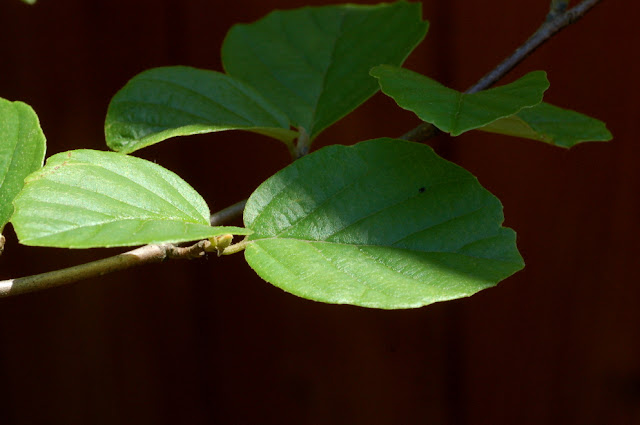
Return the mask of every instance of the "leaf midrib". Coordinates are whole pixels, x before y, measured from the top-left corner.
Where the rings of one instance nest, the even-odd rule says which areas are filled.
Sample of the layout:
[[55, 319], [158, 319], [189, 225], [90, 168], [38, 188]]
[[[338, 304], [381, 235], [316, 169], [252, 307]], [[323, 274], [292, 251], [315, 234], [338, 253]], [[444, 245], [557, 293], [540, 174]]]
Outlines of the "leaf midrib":
[[[139, 228], [148, 223], [156, 222], [163, 223], [170, 222], [188, 226], [191, 225], [195, 225], [214, 228], [201, 223], [191, 223], [178, 220], [162, 219], [128, 219], [119, 219], [113, 220], [81, 226], [75, 226], [72, 228], [48, 233], [44, 236], [40, 236], [28, 239], [23, 239], [23, 241], [32, 241], [55, 236], [59, 236], [63, 234], [68, 233], [87, 228], [99, 228], [106, 225], [122, 222], [139, 222]], [[133, 235], [137, 234], [133, 231]]]
[[[250, 244], [266, 240], [292, 241], [315, 244], [327, 244], [344, 246], [362, 248], [370, 247], [375, 248], [383, 248], [402, 251], [406, 251], [414, 253], [435, 254], [452, 254], [479, 260], [488, 260], [500, 262], [508, 264], [515, 264], [514, 261], [507, 260], [488, 257], [481, 257], [458, 252], [459, 251], [448, 251], [440, 250], [426, 251], [407, 248], [388, 245], [364, 244], [356, 244], [328, 241], [309, 240], [305, 239], [291, 238], [264, 237], [257, 239], [252, 239], [247, 242]], [[462, 249], [472, 243], [476, 243], [493, 238], [500, 235], [496, 233], [492, 235], [475, 240], [456, 249]]]
[[[254, 121], [239, 113], [231, 109], [218, 101], [210, 97], [191, 88], [172, 81], [155, 78], [144, 77], [141, 81], [147, 81], [163, 83], [167, 85], [177, 87], [194, 95], [203, 99], [209, 103], [214, 104], [234, 115], [248, 122], [252, 122]], [[250, 96], [244, 91], [238, 88], [238, 86], [231, 84], [231, 85], [235, 91], [242, 94], [245, 99], [249, 100], [269, 116], [275, 118], [271, 112], [263, 108], [254, 98]], [[183, 111], [189, 114], [197, 116], [196, 114], [173, 107], [172, 109]], [[226, 76], [227, 78], [231, 79], [234, 77]], [[154, 104], [151, 102], [145, 102], [148, 103]]]
[[311, 138], [315, 137], [314, 130], [316, 122], [316, 118], [318, 110], [318, 106], [322, 97], [326, 90], [327, 77], [331, 68], [333, 65], [336, 49], [338, 42], [342, 36], [344, 31], [344, 23], [348, 12], [344, 11], [341, 15], [337, 33], [333, 40], [331, 48], [331, 52], [325, 68], [322, 74], [322, 78], [320, 86], [321, 90], [316, 99], [312, 109], [312, 115], [311, 115], [307, 130]]
[[[192, 219], [196, 219], [193, 215], [175, 205], [164, 197], [154, 192], [146, 186], [100, 164], [95, 164], [87, 162], [81, 162], [70, 162], [64, 165], [64, 167], [80, 166], [78, 167], [88, 166], [95, 167], [124, 179], [134, 185], [143, 189], [143, 191], [153, 195], [157, 199], [161, 200], [164, 204], [169, 205], [171, 209], [179, 211]], [[115, 201], [131, 206], [144, 211], [151, 212], [141, 207], [110, 196], [100, 192], [92, 191], [89, 189], [67, 183], [45, 178], [41, 180], [54, 184], [71, 187], [77, 190], [81, 190], [104, 196]], [[198, 219], [204, 219], [199, 214], [199, 212], [195, 205], [185, 198], [184, 195], [158, 173], [154, 172], [153, 174], [164, 182], [171, 190], [167, 191], [178, 195], [187, 204], [198, 214]]]

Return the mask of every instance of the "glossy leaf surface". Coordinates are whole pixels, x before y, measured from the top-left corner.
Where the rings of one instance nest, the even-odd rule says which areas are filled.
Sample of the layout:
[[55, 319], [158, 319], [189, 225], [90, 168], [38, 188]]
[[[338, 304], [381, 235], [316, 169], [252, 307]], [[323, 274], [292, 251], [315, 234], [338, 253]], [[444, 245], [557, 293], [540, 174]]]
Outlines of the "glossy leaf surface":
[[466, 94], [446, 87], [434, 80], [410, 70], [392, 66], [383, 65], [371, 69], [371, 75], [378, 78], [382, 92], [393, 98], [400, 107], [412, 111], [421, 119], [454, 136], [486, 125], [501, 118], [513, 115], [524, 108], [539, 104], [549, 84], [545, 73], [541, 71], [532, 72], [512, 83], [472, 94]]
[[24, 180], [26, 176], [42, 167], [44, 158], [46, 141], [36, 114], [30, 106], [21, 102], [13, 102], [0, 98], [0, 234], [9, 220], [14, 210], [12, 202], [24, 185]]
[[21, 243], [28, 245], [76, 248], [131, 246], [153, 243], [182, 242], [197, 240], [228, 233], [237, 234], [249, 234], [246, 229], [231, 227], [209, 227], [209, 209], [199, 194], [178, 176], [158, 165], [141, 159], [116, 153], [87, 150], [76, 150], [58, 154], [49, 158], [44, 168], [28, 177], [24, 189], [15, 201], [16, 209], [12, 222]]
[[524, 267], [516, 247], [514, 231], [501, 226], [503, 216], [500, 202], [479, 184], [476, 178], [465, 170], [439, 157], [426, 145], [390, 139], [380, 139], [360, 143], [352, 147], [330, 146], [302, 158], [268, 179], [249, 198], [244, 215], [245, 225], [254, 231], [245, 252], [246, 260], [262, 278], [288, 292], [317, 301], [390, 309], [418, 307], [439, 301], [468, 296], [493, 285]]
[[287, 114], [295, 127], [303, 127], [312, 138], [358, 106], [378, 90], [377, 82], [368, 75], [370, 68], [383, 63], [400, 65], [426, 33], [429, 24], [421, 19], [421, 4], [398, 2], [373, 6], [343, 5], [305, 8], [287, 11], [275, 11], [255, 23], [236, 25], [229, 31], [222, 48], [222, 60], [226, 72], [249, 83]]
[[128, 153], [172, 137], [227, 130], [241, 129], [263, 134], [290, 143], [298, 134], [291, 130], [288, 119], [280, 110], [247, 85], [222, 73], [181, 66], [150, 69], [139, 74], [129, 81], [113, 98], [109, 106], [105, 124], [105, 136], [109, 147], [120, 152]]
[[563, 109], [543, 102], [533, 107], [524, 109], [512, 116], [500, 119], [478, 130], [531, 139], [545, 142], [560, 147], [569, 148], [581, 142], [594, 141], [606, 141], [611, 140], [612, 136], [603, 122], [572, 110]]

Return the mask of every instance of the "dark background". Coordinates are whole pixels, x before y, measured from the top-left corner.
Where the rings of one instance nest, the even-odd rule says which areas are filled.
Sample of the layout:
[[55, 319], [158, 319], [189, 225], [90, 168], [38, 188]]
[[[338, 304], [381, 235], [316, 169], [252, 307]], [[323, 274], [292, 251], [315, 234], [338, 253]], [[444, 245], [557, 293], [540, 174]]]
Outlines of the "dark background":
[[[458, 138], [432, 141], [441, 154], [475, 173], [482, 184], [503, 200], [507, 225], [515, 229], [527, 268], [494, 288], [468, 298], [414, 310], [380, 311], [315, 303], [281, 292], [253, 274], [241, 255], [147, 266], [35, 294], [0, 300], [0, 424], [14, 424], [640, 424], [640, 280], [638, 276], [640, 197], [639, 146], [634, 128], [638, 125], [638, 2], [606, 0], [581, 21], [563, 32], [524, 62], [506, 81], [538, 68], [548, 71], [551, 87], [545, 99], [605, 120], [615, 137], [613, 142], [585, 144], [568, 151], [536, 142], [473, 132]], [[105, 149], [102, 126], [109, 99], [129, 78], [149, 67], [178, 64], [221, 70], [218, 48], [232, 23], [254, 21], [273, 9], [303, 6], [302, 1], [40, 0], [33, 8], [14, 0], [0, 0], [0, 97], [29, 102], [38, 113], [48, 141], [48, 155], [75, 148]], [[405, 65], [463, 91], [529, 36], [546, 15], [548, 2], [536, 0], [424, 0], [424, 15], [432, 24], [426, 39]], [[247, 197], [259, 183], [288, 163], [288, 152], [277, 142], [251, 133], [227, 132], [168, 141], [138, 152], [179, 174], [205, 196], [213, 212]], [[379, 94], [360, 109], [321, 134], [316, 147], [332, 143], [348, 144], [381, 136], [398, 136], [418, 123], [414, 116]], [[115, 254], [117, 250], [76, 251], [20, 247], [8, 226], [6, 251], [0, 259], [0, 279], [47, 271]], [[213, 164], [226, 163], [233, 180], [212, 173]]]

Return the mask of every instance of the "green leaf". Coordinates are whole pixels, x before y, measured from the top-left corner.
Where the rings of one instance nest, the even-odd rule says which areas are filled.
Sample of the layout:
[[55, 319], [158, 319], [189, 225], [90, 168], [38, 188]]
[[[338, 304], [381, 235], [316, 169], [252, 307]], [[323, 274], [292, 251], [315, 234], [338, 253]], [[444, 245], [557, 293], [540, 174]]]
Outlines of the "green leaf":
[[37, 115], [29, 105], [21, 102], [13, 102], [0, 98], [0, 234], [9, 220], [14, 210], [12, 202], [23, 187], [25, 176], [42, 167], [45, 153], [46, 144], [45, 137], [40, 127]]
[[545, 142], [560, 147], [569, 148], [581, 142], [594, 141], [610, 141], [613, 137], [603, 122], [571, 110], [567, 110], [543, 102], [531, 108], [524, 109], [512, 116], [500, 119], [478, 130], [526, 138]]
[[178, 176], [160, 166], [145, 160], [116, 153], [87, 150], [74, 150], [51, 156], [43, 169], [30, 175], [26, 180], [25, 188], [15, 200], [16, 211], [12, 221], [20, 242], [27, 245], [78, 248], [132, 246], [153, 243], [183, 242], [203, 239], [228, 233], [240, 235], [251, 233], [246, 229], [231, 227], [209, 227], [209, 209], [199, 194]]
[[465, 94], [449, 88], [427, 77], [406, 69], [384, 65], [371, 69], [371, 75], [378, 78], [383, 93], [393, 98], [400, 107], [412, 111], [422, 120], [431, 123], [441, 130], [456, 136], [473, 129], [484, 126], [501, 118], [512, 115], [523, 109], [540, 103], [544, 92], [549, 86], [545, 71], [534, 71], [512, 83], [472, 94]]
[[288, 119], [281, 111], [244, 83], [221, 73], [181, 66], [156, 68], [140, 73], [128, 82], [113, 98], [108, 109], [105, 125], [105, 134], [108, 146], [114, 150], [129, 153], [171, 137], [237, 129], [248, 130], [282, 140], [289, 145], [298, 133], [291, 130]]
[[312, 139], [324, 129], [347, 114], [379, 90], [375, 81], [368, 76], [370, 67], [384, 63], [400, 65], [426, 34], [429, 23], [421, 20], [421, 3], [398, 2], [373, 6], [345, 5], [310, 7], [287, 11], [275, 11], [255, 23], [236, 25], [229, 31], [222, 48], [222, 60], [226, 72], [249, 83], [288, 114], [294, 126], [304, 128]]
[[264, 279], [288, 292], [317, 301], [390, 309], [418, 307], [439, 301], [468, 296], [480, 290], [494, 285], [522, 268], [523, 263], [515, 245], [515, 233], [510, 229], [501, 227], [503, 216], [500, 201], [485, 190], [469, 172], [439, 157], [426, 145], [390, 139], [378, 139], [360, 143], [352, 147], [329, 146], [296, 161], [267, 180], [249, 197], [244, 214], [245, 225], [254, 231], [244, 253], [248, 263]]

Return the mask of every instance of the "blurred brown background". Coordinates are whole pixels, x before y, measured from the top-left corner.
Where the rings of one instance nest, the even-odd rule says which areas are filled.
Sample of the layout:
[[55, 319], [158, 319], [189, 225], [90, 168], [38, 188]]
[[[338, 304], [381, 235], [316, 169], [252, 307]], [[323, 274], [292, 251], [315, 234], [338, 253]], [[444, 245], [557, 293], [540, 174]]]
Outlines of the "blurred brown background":
[[[547, 70], [551, 84], [546, 100], [605, 120], [616, 139], [612, 142], [581, 145], [568, 151], [531, 141], [474, 133], [452, 140], [441, 138], [433, 143], [442, 155], [468, 168], [504, 203], [507, 225], [516, 229], [527, 268], [498, 286], [469, 298], [413, 310], [383, 311], [315, 303], [282, 292], [253, 275], [241, 255], [144, 267], [41, 293], [0, 300], [0, 424], [532, 424], [640, 424], [640, 282], [639, 275], [640, 195], [639, 146], [634, 128], [638, 125], [638, 2], [606, 0], [579, 23], [565, 30], [507, 77], [507, 82], [533, 69]], [[233, 2], [194, 0], [40, 0], [33, 8], [14, 0], [0, 0], [0, 97], [28, 102], [38, 113], [48, 141], [48, 155], [74, 148], [105, 149], [102, 126], [109, 99], [133, 75], [150, 67], [178, 64], [221, 70], [218, 48], [232, 23], [254, 21], [273, 9], [303, 6], [300, 0], [237, 0]], [[423, 0], [425, 18], [432, 23], [427, 39], [412, 55], [406, 65], [457, 89], [466, 89], [523, 41], [545, 17], [548, 2], [537, 0]], [[288, 152], [277, 142], [250, 133], [228, 132], [171, 140], [138, 153], [178, 173], [202, 193], [214, 211], [243, 199], [262, 181], [288, 163]], [[381, 136], [398, 136], [418, 122], [380, 94], [321, 135], [317, 144], [348, 143]], [[8, 227], [6, 252], [0, 259], [0, 279], [42, 272], [117, 253], [111, 250], [74, 251], [20, 247]], [[226, 181], [211, 173], [211, 163], [227, 162], [230, 170], [247, 170], [242, 180]]]

